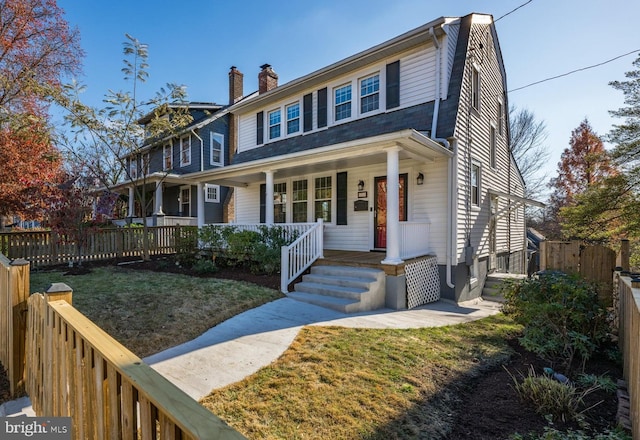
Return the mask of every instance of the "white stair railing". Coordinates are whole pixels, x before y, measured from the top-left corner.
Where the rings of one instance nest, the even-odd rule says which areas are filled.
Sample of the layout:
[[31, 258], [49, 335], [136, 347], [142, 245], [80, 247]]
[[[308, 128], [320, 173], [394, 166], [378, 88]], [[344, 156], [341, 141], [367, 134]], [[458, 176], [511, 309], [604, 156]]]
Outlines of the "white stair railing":
[[319, 258], [323, 258], [323, 220], [318, 218], [318, 222], [288, 246], [282, 246], [281, 251], [281, 293], [288, 293], [288, 285], [306, 270], [315, 261]]

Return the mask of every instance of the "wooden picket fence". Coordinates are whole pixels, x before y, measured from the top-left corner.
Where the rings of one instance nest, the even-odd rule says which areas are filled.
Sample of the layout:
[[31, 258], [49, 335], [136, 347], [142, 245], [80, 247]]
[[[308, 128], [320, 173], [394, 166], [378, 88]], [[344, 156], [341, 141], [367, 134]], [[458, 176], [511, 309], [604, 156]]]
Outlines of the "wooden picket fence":
[[14, 344], [6, 346], [0, 355], [7, 356], [13, 362], [2, 359], [3, 365], [16, 364], [23, 369], [10, 375], [11, 379], [23, 384], [37, 416], [50, 417], [72, 417], [72, 439], [207, 439], [232, 440], [245, 438], [146, 364], [73, 307], [71, 289], [64, 284], [54, 284], [45, 295], [37, 293], [25, 298], [22, 294], [29, 291], [28, 264], [11, 265], [0, 253], [0, 267], [3, 271], [0, 286], [0, 298], [5, 304], [19, 303], [18, 315], [25, 317], [8, 323], [4, 312], [0, 318], [0, 336], [12, 335]]
[[623, 354], [623, 372], [627, 385], [627, 389], [629, 396], [629, 415], [634, 439], [640, 439], [640, 319], [640, 288], [632, 287], [631, 277], [625, 276], [620, 276], [620, 273], [616, 273], [617, 280], [618, 312], [619, 325], [618, 330], [619, 346]]
[[[590, 245], [584, 245], [577, 241], [541, 241], [540, 246], [540, 270], [557, 270], [567, 273], [576, 273], [598, 285], [599, 297], [604, 304], [611, 305], [613, 294], [613, 275], [616, 264], [616, 252], [604, 246]], [[628, 250], [628, 241], [625, 242]]]
[[[29, 261], [32, 267], [61, 264], [72, 262], [80, 262], [142, 256], [143, 250], [143, 244], [144, 234], [142, 226], [132, 228], [114, 228], [91, 230], [87, 230], [81, 245], [69, 236], [51, 231], [17, 232], [6, 232], [0, 233], [0, 252], [11, 259], [21, 258]], [[150, 255], [175, 253], [186, 238], [193, 237], [197, 234], [197, 227], [175, 225], [175, 226], [148, 227], [149, 251]]]

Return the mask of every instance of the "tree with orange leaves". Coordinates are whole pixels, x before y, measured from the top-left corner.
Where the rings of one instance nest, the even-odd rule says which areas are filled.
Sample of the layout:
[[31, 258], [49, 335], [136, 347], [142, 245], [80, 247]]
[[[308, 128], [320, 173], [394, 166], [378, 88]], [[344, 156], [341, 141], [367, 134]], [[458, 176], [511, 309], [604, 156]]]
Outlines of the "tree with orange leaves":
[[37, 219], [41, 216], [43, 206], [47, 204], [46, 196], [55, 185], [61, 164], [60, 157], [52, 143], [50, 130], [47, 124], [49, 99], [59, 94], [64, 76], [78, 73], [83, 52], [80, 47], [78, 31], [70, 28], [64, 18], [63, 10], [57, 6], [55, 0], [0, 0], [0, 230], [3, 216], [15, 214]]

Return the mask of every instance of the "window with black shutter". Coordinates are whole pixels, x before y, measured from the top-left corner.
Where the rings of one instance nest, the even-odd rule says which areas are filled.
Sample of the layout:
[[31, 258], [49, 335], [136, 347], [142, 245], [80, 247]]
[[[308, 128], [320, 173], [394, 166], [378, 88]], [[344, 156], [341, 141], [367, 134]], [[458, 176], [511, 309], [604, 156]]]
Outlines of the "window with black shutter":
[[308, 94], [303, 96], [303, 128], [304, 132], [312, 131], [313, 127], [313, 112], [312, 103], [313, 99], [312, 98], [312, 94]]
[[327, 87], [322, 89], [318, 90], [317, 95], [318, 99], [317, 106], [317, 124], [318, 128], [325, 127], [327, 126]]
[[388, 109], [398, 107], [400, 104], [400, 64], [399, 59], [398, 61], [391, 63], [386, 66], [386, 108]]
[[337, 173], [336, 180], [336, 225], [347, 225], [347, 211], [348, 213], [347, 204], [347, 172], [341, 172]]
[[264, 140], [263, 135], [264, 137], [264, 112], [260, 111], [262, 112], [257, 113], [256, 120], [256, 143], [257, 145], [262, 144]]

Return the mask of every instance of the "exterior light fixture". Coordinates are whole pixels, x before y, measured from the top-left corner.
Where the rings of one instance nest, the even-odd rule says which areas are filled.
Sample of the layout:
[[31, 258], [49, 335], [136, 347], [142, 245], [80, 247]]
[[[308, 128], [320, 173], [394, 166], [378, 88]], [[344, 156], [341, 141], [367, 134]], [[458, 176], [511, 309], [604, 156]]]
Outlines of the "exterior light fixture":
[[363, 180], [359, 180], [358, 185], [358, 191], [363, 191], [364, 189], [365, 184]]
[[419, 172], [417, 176], [417, 177], [416, 181], [417, 185], [423, 185], [424, 183], [424, 176], [422, 172]]

